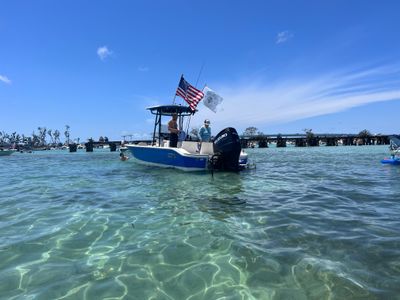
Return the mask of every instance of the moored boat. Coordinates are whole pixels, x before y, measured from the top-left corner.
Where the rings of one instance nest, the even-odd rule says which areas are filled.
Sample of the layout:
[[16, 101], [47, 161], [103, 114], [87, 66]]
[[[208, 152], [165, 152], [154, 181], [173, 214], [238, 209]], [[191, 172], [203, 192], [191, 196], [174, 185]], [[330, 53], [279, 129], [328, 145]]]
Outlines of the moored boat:
[[8, 149], [4, 150], [6, 149], [0, 149], [0, 156], [8, 156], [14, 153], [15, 151], [16, 153], [16, 150], [12, 150]]
[[400, 165], [400, 158], [390, 157], [391, 158], [386, 158], [382, 160], [381, 161], [382, 164]]
[[394, 136], [390, 136], [390, 144], [389, 148], [391, 155], [389, 158], [385, 158], [382, 160], [381, 161], [382, 164], [399, 165], [400, 165], [400, 140], [398, 137]]
[[136, 160], [142, 163], [155, 166], [175, 168], [187, 171], [214, 170], [235, 171], [239, 171], [247, 166], [247, 154], [242, 152], [239, 137], [235, 129], [230, 127], [223, 130], [215, 136], [214, 142], [206, 142], [198, 143], [197, 141], [185, 140], [186, 134], [181, 132], [177, 147], [169, 147], [168, 134], [162, 132], [161, 120], [163, 116], [170, 116], [177, 114], [179, 128], [183, 129], [183, 119], [196, 113], [190, 107], [178, 105], [161, 105], [147, 108], [155, 117], [153, 137], [151, 145], [139, 145], [131, 143], [126, 146]]

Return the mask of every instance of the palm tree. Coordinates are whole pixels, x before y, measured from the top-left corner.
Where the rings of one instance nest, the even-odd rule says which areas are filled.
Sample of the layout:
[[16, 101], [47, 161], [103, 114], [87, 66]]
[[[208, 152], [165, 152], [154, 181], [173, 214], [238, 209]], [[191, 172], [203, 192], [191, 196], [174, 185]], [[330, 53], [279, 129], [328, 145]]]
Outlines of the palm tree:
[[52, 129], [48, 129], [47, 133], [49, 136], [51, 141], [51, 145], [54, 145], [54, 141], [53, 136]]
[[252, 136], [256, 135], [256, 133], [258, 129], [255, 127], [249, 127], [247, 128], [246, 128], [243, 134], [245, 136]]
[[13, 132], [10, 137], [10, 142], [11, 144], [15, 143], [17, 133], [15, 132]]
[[45, 141], [46, 135], [47, 130], [46, 127], [38, 127], [39, 133], [39, 135], [40, 145], [43, 146], [46, 144], [46, 139]]
[[361, 138], [368, 138], [372, 136], [371, 132], [366, 129], [363, 130], [358, 133], [358, 137]]
[[10, 142], [10, 135], [6, 133], [5, 133], [3, 137], [3, 142], [7, 144], [11, 143]]
[[366, 129], [365, 129], [361, 131], [360, 131], [358, 135], [357, 144], [365, 145], [369, 145], [371, 143], [371, 139], [372, 135], [371, 132]]
[[29, 147], [32, 148], [34, 145], [32, 138], [33, 137], [26, 137], [26, 142]]
[[65, 125], [66, 128], [64, 133], [66, 138], [66, 140], [67, 146], [70, 142], [70, 138], [69, 140], [70, 136], [70, 132], [69, 131], [70, 127], [69, 125]]
[[32, 134], [31, 143], [33, 147], [38, 146], [39, 146], [40, 142], [40, 139], [39, 138], [33, 130]]
[[55, 130], [53, 134], [54, 138], [54, 142], [57, 144], [61, 143], [60, 142], [60, 132], [57, 130]]
[[314, 133], [313, 134], [312, 129], [304, 129], [304, 130], [306, 134], [306, 142], [307, 146], [317, 146], [319, 145], [318, 141], [318, 137], [316, 137]]

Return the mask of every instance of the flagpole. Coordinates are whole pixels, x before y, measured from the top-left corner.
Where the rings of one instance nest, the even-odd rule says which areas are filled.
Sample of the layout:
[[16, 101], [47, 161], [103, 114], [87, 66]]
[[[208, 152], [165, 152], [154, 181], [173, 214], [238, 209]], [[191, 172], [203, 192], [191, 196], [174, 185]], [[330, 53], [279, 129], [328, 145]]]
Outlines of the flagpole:
[[202, 66], [201, 66], [197, 80], [195, 86], [197, 89], [197, 85], [201, 75], [203, 69], [205, 64], [205, 62], [203, 62]]
[[[203, 64], [201, 66], [196, 82], [195, 86], [197, 89], [197, 85], [200, 78], [202, 72], [205, 65], [205, 62], [203, 62]], [[187, 127], [187, 131], [186, 133], [188, 136], [188, 132], [191, 120], [192, 115], [190, 115], [188, 121]]]

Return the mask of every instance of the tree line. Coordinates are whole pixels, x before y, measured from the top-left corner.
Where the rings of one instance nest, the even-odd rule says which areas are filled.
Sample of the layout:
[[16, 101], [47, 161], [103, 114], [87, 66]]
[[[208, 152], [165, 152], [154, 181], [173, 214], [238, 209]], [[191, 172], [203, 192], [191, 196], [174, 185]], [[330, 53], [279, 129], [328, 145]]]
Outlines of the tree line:
[[[31, 135], [29, 136], [15, 132], [9, 134], [4, 131], [0, 131], [0, 145], [4, 146], [7, 145], [14, 145], [16, 146], [21, 145], [32, 148], [37, 147], [43, 147], [47, 146], [60, 147], [64, 144], [60, 140], [61, 132], [58, 130], [47, 129], [46, 127], [38, 127], [38, 132], [33, 131]], [[70, 125], [65, 125], [64, 135], [65, 137], [65, 145], [70, 143]], [[46, 140], [49, 138], [49, 142]]]

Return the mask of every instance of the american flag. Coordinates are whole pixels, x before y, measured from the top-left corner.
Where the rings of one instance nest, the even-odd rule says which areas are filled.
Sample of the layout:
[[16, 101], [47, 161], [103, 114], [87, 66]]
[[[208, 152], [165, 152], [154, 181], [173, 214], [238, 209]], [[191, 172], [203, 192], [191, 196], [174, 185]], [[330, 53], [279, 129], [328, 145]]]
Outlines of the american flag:
[[197, 89], [188, 83], [182, 76], [180, 80], [179, 85], [176, 92], [176, 95], [182, 97], [189, 105], [189, 106], [193, 112], [196, 108], [197, 104], [201, 101], [204, 96], [203, 92]]

